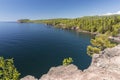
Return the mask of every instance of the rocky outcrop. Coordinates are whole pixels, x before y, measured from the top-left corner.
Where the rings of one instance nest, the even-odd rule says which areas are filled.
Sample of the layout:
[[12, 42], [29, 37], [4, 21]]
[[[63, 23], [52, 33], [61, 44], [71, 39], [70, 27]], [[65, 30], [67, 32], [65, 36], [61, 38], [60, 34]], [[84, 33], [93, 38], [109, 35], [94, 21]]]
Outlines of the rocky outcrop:
[[[81, 77], [85, 78], [84, 77], [86, 78], [83, 80], [120, 80], [120, 45], [117, 46], [113, 48], [109, 48], [103, 51], [99, 54], [95, 54], [93, 57], [92, 62], [89, 68], [83, 71], [84, 75]], [[80, 80], [82, 80], [81, 78]]]
[[37, 79], [33, 76], [29, 75], [25, 77], [20, 79], [21, 80], [39, 80]]
[[76, 80], [81, 77], [79, 75], [83, 74], [82, 73], [82, 71], [78, 69], [75, 65], [72, 64], [68, 66], [63, 66], [55, 67], [51, 68], [48, 73], [42, 76], [40, 80]]
[[[92, 62], [88, 69], [87, 69], [83, 71], [79, 70], [76, 66], [72, 64], [67, 66], [64, 66], [52, 67], [47, 74], [45, 74], [38, 80], [120, 80], [120, 45], [117, 46], [113, 48], [110, 48], [106, 49], [99, 54], [95, 54], [93, 57]], [[24, 80], [29, 80], [27, 79], [21, 79]], [[28, 79], [31, 80], [36, 80], [34, 79]]]
[[110, 36], [109, 39], [113, 42], [120, 43], [120, 36], [114, 37]]

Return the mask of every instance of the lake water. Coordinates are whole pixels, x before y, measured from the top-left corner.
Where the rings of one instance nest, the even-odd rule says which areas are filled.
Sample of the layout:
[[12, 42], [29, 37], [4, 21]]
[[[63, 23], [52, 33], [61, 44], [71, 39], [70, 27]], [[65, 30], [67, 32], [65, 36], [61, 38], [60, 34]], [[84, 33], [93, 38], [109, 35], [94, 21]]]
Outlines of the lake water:
[[0, 25], [0, 56], [4, 56], [6, 58], [14, 58], [14, 62], [16, 67], [21, 74], [21, 77], [28, 75], [32, 75], [38, 78], [43, 74], [47, 73], [50, 68], [50, 67], [62, 65], [62, 60], [67, 57], [72, 57], [74, 61], [73, 64], [77, 65], [79, 68], [80, 69], [85, 69], [90, 65], [91, 59], [86, 53], [86, 47], [90, 44], [90, 40], [92, 36], [88, 34], [81, 33], [77, 33], [73, 31], [64, 30], [53, 28], [52, 26], [48, 26], [44, 24], [40, 24], [24, 23], [6, 22], [1, 22]]

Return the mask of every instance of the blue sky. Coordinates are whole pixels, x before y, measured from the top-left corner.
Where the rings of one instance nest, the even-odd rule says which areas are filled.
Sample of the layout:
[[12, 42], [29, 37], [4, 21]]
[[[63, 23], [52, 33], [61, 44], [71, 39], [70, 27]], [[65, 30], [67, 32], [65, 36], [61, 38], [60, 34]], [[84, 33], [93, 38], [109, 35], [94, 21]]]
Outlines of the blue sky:
[[120, 11], [120, 0], [0, 0], [0, 21], [15, 21], [19, 19], [29, 18], [30, 19], [41, 19], [58, 18], [74, 18], [83, 16], [100, 15], [100, 14], [113, 13]]

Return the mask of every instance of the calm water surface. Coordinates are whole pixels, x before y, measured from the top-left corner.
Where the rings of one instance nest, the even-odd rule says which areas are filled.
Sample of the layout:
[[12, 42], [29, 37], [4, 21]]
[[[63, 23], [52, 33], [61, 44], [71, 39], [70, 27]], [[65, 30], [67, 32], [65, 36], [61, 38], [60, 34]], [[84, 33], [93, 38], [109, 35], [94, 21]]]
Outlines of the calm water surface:
[[49, 26], [42, 24], [23, 23], [23, 24], [11, 22], [8, 23], [2, 22], [0, 24], [0, 56], [4, 56], [6, 58], [14, 58], [15, 65], [21, 74], [21, 77], [28, 75], [32, 75], [37, 77], [39, 78], [42, 74], [47, 73], [50, 67], [55, 66], [61, 65], [62, 64], [62, 60], [66, 57], [72, 57], [74, 61], [74, 64], [78, 66], [80, 70], [81, 69], [86, 69], [89, 65], [91, 61], [91, 59], [86, 53], [86, 46], [90, 44], [90, 40], [92, 36], [88, 34], [78, 33], [72, 31], [68, 31], [59, 29], [56, 29], [51, 26]]

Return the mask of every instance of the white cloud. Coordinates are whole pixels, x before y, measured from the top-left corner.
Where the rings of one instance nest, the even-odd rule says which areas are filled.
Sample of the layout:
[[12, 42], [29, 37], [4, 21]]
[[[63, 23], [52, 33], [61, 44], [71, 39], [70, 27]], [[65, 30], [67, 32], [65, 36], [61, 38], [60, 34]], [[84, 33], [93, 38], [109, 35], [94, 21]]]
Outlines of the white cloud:
[[103, 15], [119, 15], [120, 13], [120, 11], [114, 13], [110, 13], [102, 14]]

